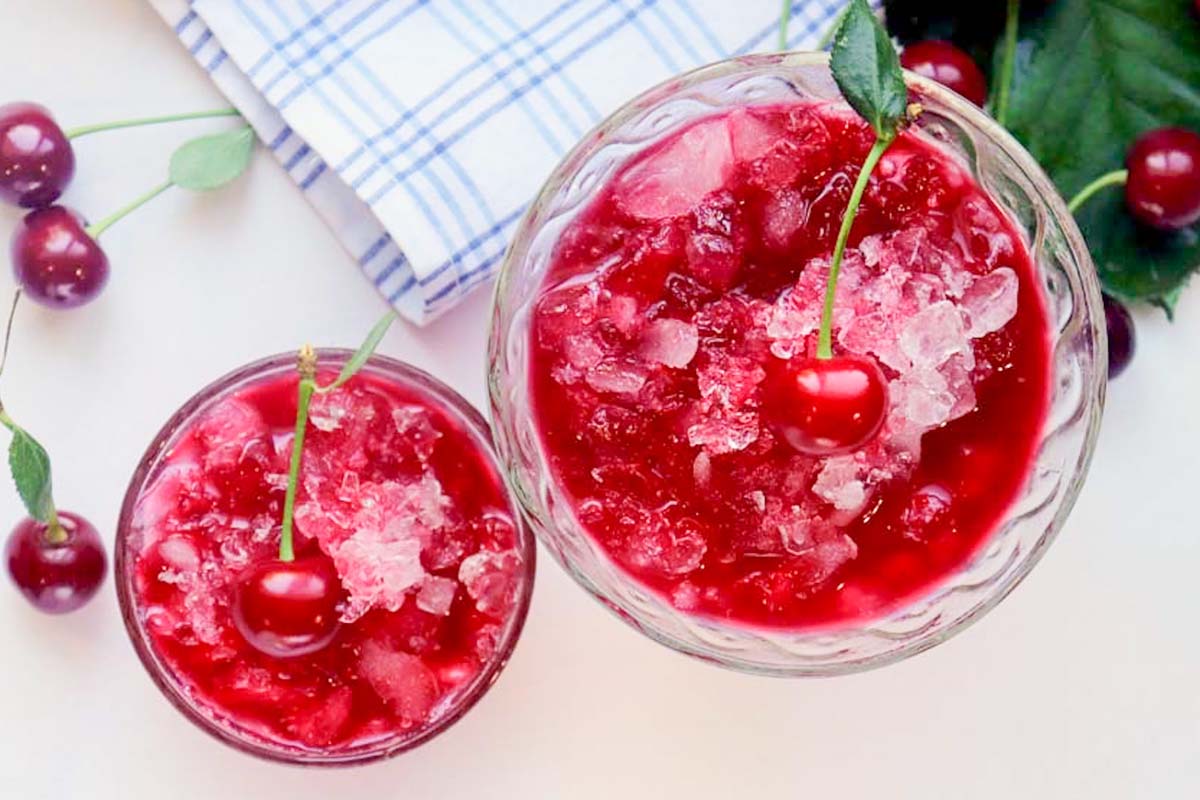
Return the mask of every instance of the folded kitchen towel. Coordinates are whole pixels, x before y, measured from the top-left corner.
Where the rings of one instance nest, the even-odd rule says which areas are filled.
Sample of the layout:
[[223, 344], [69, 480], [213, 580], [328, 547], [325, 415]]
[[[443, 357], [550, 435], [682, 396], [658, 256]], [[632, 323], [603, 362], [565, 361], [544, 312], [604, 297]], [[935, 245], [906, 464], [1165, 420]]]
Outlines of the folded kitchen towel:
[[[676, 73], [733, 55], [776, 48], [780, 0], [264, 0], [150, 0], [192, 54], [256, 130], [383, 295], [405, 316], [418, 324], [430, 320], [494, 274], [523, 211], [555, 165], [590, 128], [631, 97]], [[832, 24], [846, 0], [796, 0], [793, 10], [789, 47], [812, 46]]]

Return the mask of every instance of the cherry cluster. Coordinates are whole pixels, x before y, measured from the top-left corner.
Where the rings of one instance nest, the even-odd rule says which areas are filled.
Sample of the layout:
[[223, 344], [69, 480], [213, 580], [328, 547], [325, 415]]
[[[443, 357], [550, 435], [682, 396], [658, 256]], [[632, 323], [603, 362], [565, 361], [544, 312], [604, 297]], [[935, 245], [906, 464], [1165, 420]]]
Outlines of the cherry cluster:
[[[1127, 209], [1140, 224], [1160, 231], [1175, 231], [1187, 228], [1200, 221], [1200, 135], [1182, 128], [1168, 127], [1145, 131], [1127, 151], [1126, 169], [1113, 175], [1108, 185], [1123, 183]], [[970, 55], [950, 42], [932, 40], [909, 44], [901, 55], [901, 64], [911, 71], [941, 83], [982, 108], [988, 100], [988, 87], [985, 75]], [[1109, 375], [1114, 378], [1128, 366], [1135, 348], [1135, 334], [1131, 314], [1116, 298], [1106, 295], [1104, 301], [1109, 337]], [[1196, 11], [1200, 15], [1200, 0]]]

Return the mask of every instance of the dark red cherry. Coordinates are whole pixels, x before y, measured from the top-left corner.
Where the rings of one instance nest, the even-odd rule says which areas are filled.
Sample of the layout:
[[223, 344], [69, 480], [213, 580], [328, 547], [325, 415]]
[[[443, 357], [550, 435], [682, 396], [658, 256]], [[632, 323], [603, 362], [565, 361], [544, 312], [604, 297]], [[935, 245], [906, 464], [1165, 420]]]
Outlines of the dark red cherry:
[[9, 204], [30, 208], [39, 208], [50, 204], [58, 198], [73, 176], [75, 167], [75, 158], [69, 141], [45, 108], [34, 103], [18, 102], [0, 106], [0, 199]]
[[886, 379], [875, 361], [863, 357], [839, 356], [828, 359], [805, 359], [784, 364], [770, 380], [765, 393], [765, 408], [768, 420], [778, 435], [797, 451], [814, 456], [828, 456], [855, 450], [866, 444], [878, 434], [885, 420], [888, 402]]
[[338, 604], [342, 596], [340, 580], [331, 561], [323, 555], [302, 558], [289, 562], [271, 560], [252, 567], [241, 577], [236, 588], [233, 609], [233, 623], [246, 641], [259, 651], [278, 658], [299, 656], [315, 652], [325, 647], [335, 638], [339, 625]]
[[1126, 185], [1126, 199], [1131, 212], [1143, 223], [1163, 230], [1175, 230], [1189, 226], [1200, 220], [1200, 135], [1184, 128], [1162, 128], [1147, 132], [1138, 138], [1128, 153], [1126, 164], [1129, 173]]
[[1103, 295], [1103, 301], [1107, 325], [1108, 341], [1108, 376], [1111, 380], [1123, 373], [1131, 361], [1136, 349], [1136, 331], [1131, 314], [1123, 304], [1108, 295]]
[[971, 57], [965, 52], [949, 42], [938, 40], [928, 40], [907, 45], [901, 55], [901, 63], [904, 68], [943, 84], [979, 106], [983, 106], [987, 98], [987, 85], [985, 76]]
[[58, 519], [63, 541], [52, 541], [48, 524], [29, 518], [22, 520], [11, 533], [5, 546], [5, 560], [11, 578], [30, 603], [41, 611], [53, 614], [67, 613], [81, 607], [92, 598], [103, 581], [106, 571], [106, 554], [97, 531], [88, 521], [75, 514], [59, 511]]
[[11, 255], [15, 277], [28, 296], [40, 304], [57, 309], [73, 308], [82, 305], [95, 298], [106, 284], [109, 274], [109, 263], [99, 244], [86, 232], [84, 220], [73, 210], [57, 205], [28, 213], [15, 230], [11, 245]]

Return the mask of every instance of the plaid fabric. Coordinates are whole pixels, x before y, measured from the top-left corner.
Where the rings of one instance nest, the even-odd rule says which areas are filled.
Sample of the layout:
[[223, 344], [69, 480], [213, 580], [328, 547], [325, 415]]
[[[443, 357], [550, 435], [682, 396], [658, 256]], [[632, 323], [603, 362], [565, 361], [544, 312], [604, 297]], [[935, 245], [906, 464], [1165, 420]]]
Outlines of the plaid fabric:
[[[675, 73], [733, 55], [776, 48], [779, 0], [256, 0], [150, 0], [184, 44], [256, 130], [383, 295], [407, 318], [422, 324], [492, 277], [521, 214], [553, 167], [591, 127], [629, 98]], [[795, 0], [788, 45], [811, 46], [831, 25], [845, 0]]]

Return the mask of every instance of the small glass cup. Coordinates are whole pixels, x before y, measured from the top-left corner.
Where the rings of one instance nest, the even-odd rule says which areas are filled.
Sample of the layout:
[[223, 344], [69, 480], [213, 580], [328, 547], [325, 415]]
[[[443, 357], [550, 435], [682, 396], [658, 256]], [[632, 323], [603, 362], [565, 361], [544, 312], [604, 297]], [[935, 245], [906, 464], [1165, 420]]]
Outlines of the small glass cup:
[[581, 527], [561, 489], [552, 478], [532, 411], [528, 364], [532, 311], [559, 236], [629, 158], [695, 119], [732, 107], [802, 100], [841, 100], [824, 53], [794, 53], [741, 57], [706, 66], [655, 87], [625, 105], [584, 138], [554, 171], [521, 223], [498, 279], [489, 347], [490, 406], [498, 448], [515, 491], [541, 541], [580, 584], [633, 627], [673, 649], [732, 669], [783, 676], [828, 676], [879, 667], [922, 652], [958, 632], [999, 603], [1031, 569], [1060, 530], [1082, 486], [1099, 428], [1106, 385], [1107, 344], [1099, 283], [1084, 240], [1057, 190], [1035, 161], [1010, 134], [971, 103], [934, 82], [906, 72], [911, 97], [925, 108], [915, 127], [917, 134], [960, 162], [1012, 218], [1034, 256], [1052, 331], [1051, 400], [1045, 428], [1027, 484], [987, 544], [967, 563], [933, 590], [885, 616], [834, 630], [796, 631], [740, 626], [682, 612], [621, 570]]
[[[356, 765], [394, 756], [426, 742], [456, 722], [487, 692], [507, 663], [523, 627], [532, 593], [536, 553], [535, 539], [510, 499], [510, 510], [516, 526], [516, 547], [522, 556], [522, 577], [513, 611], [503, 626], [491, 658], [468, 684], [463, 685], [431, 723], [353, 748], [330, 749], [300, 748], [273, 741], [239, 726], [230, 716], [191, 695], [185, 685], [156, 651], [137, 606], [135, 583], [137, 544], [133, 513], [144, 490], [155, 480], [178, 435], [217, 403], [246, 386], [295, 371], [295, 353], [271, 356], [244, 366], [204, 387], [175, 413], [152, 440], [130, 480], [118, 523], [114, 560], [115, 583], [123, 619], [132, 644], [154, 684], [179, 711], [202, 730], [238, 750], [269, 760], [308, 766], [343, 766]], [[376, 355], [369, 359], [362, 371], [415, 390], [433, 399], [458, 420], [498, 471], [502, 468], [496, 459], [487, 422], [478, 411], [452, 389], [421, 370], [392, 359]], [[336, 372], [353, 353], [347, 349], [319, 349], [319, 369]]]

